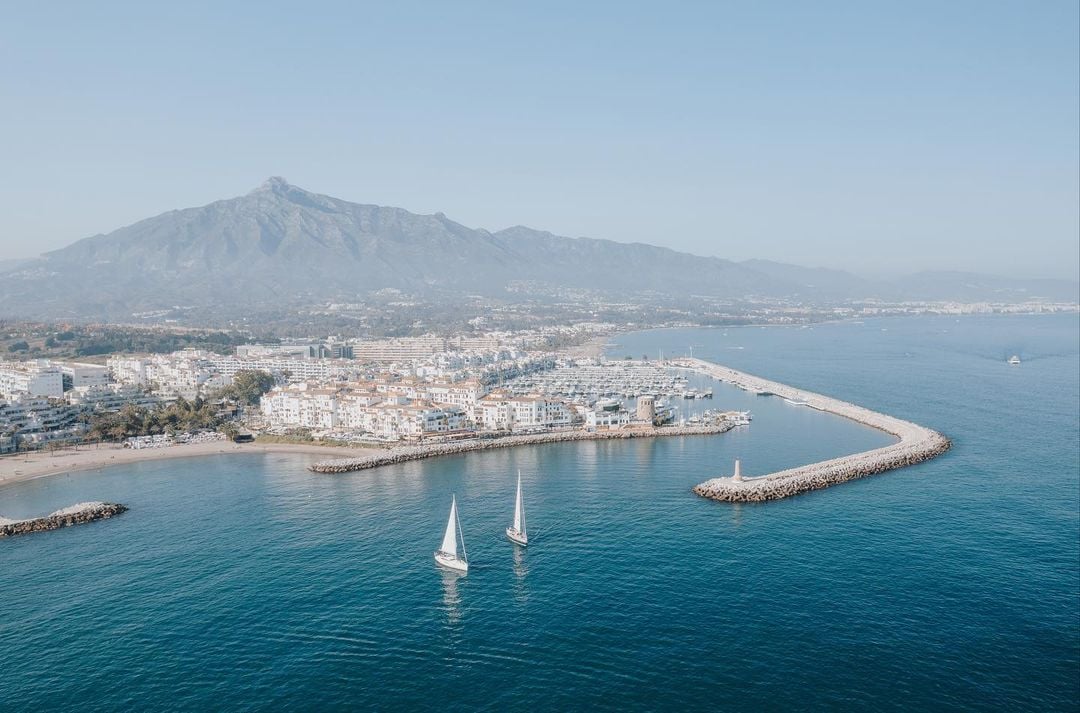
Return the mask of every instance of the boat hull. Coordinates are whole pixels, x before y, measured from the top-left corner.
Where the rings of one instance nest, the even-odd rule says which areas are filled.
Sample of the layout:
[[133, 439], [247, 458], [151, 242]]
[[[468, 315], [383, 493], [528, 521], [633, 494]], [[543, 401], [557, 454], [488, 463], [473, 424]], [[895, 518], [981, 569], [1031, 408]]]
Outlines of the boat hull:
[[468, 562], [451, 555], [439, 551], [434, 553], [434, 558], [437, 564], [445, 568], [459, 572], [466, 573], [468, 569]]
[[508, 527], [506, 530], [506, 534], [509, 540], [521, 546], [527, 546], [527, 536], [514, 529], [513, 527]]

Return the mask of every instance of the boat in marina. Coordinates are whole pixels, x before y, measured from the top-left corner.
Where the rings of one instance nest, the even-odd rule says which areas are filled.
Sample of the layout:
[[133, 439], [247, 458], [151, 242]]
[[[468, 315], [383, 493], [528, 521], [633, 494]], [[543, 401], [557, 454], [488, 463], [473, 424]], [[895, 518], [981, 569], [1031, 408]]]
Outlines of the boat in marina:
[[[456, 503], [456, 496], [452, 496], [452, 503], [448, 523], [440, 549], [434, 553], [434, 559], [440, 566], [466, 574], [468, 570], [468, 562], [463, 539], [460, 535], [460, 526]], [[458, 549], [458, 543], [460, 537], [461, 551], [459, 556]]]
[[521, 475], [519, 470], [518, 475], [513, 524], [505, 530], [508, 537], [512, 542], [526, 547], [528, 540], [525, 513], [523, 502], [521, 480]]

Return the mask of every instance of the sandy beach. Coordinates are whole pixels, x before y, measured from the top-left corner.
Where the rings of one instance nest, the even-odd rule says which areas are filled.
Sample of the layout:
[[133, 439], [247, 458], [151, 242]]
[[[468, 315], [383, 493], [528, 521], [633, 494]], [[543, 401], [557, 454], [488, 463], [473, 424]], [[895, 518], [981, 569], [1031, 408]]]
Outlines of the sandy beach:
[[372, 449], [323, 446], [315, 444], [237, 444], [225, 441], [208, 443], [188, 444], [152, 449], [127, 449], [115, 444], [103, 444], [99, 446], [82, 446], [77, 449], [65, 449], [52, 452], [35, 452], [0, 456], [0, 487], [14, 483], [57, 474], [101, 469], [107, 467], [145, 461], [223, 454], [262, 453], [300, 453], [341, 458], [360, 457], [370, 453]]

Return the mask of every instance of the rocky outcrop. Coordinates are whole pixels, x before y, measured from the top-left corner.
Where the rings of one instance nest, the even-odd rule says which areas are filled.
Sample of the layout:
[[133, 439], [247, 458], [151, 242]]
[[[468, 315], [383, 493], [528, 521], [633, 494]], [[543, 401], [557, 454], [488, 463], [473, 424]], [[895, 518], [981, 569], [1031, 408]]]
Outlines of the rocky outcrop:
[[117, 503], [97, 502], [86, 502], [59, 510], [47, 516], [32, 519], [16, 521], [6, 521], [0, 520], [0, 537], [53, 530], [68, 526], [87, 523], [112, 517], [128, 510], [126, 506]]
[[730, 422], [707, 426], [673, 426], [593, 432], [579, 430], [553, 433], [513, 436], [394, 448], [388, 451], [359, 458], [325, 461], [314, 464], [308, 469], [320, 473], [343, 473], [427, 458], [502, 448], [560, 442], [592, 440], [616, 440], [670, 436], [712, 435], [726, 432], [734, 427]]

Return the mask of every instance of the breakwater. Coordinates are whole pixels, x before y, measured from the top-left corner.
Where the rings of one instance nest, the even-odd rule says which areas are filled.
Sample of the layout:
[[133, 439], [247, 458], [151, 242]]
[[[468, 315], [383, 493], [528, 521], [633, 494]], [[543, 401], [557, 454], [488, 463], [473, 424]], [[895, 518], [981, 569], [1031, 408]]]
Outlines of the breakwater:
[[778, 396], [791, 403], [838, 415], [893, 435], [898, 439], [897, 443], [873, 450], [754, 477], [717, 477], [695, 486], [692, 491], [704, 497], [727, 502], [759, 502], [783, 498], [926, 461], [943, 453], [951, 447], [949, 439], [934, 430], [834, 398], [799, 389], [698, 359], [683, 359], [676, 364], [757, 394]]
[[667, 426], [591, 432], [580, 430], [504, 437], [412, 446], [397, 447], [384, 452], [356, 458], [321, 461], [310, 466], [309, 470], [319, 473], [343, 473], [427, 458], [503, 448], [572, 441], [597, 440], [610, 440], [678, 436], [711, 435], [723, 433], [734, 428], [735, 423], [725, 422], [716, 425], [700, 426]]
[[35, 532], [40, 532], [58, 529], [64, 527], [91, 522], [112, 517], [126, 511], [127, 507], [121, 504], [104, 502], [84, 502], [54, 512], [46, 516], [31, 519], [11, 521], [0, 518], [0, 537], [4, 537]]

